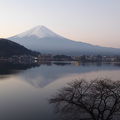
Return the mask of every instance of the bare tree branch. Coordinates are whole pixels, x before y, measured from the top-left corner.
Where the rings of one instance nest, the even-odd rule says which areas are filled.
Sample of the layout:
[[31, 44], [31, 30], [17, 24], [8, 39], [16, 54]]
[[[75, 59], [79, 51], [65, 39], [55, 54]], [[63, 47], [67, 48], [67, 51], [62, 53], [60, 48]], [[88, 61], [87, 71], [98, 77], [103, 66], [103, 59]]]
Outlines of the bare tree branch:
[[[63, 115], [66, 115], [72, 113], [77, 113], [78, 117], [78, 120], [83, 119], [99, 120], [115, 120], [113, 119], [117, 116], [115, 115], [120, 116], [120, 81], [114, 81], [107, 79], [96, 79], [89, 82], [86, 81], [82, 79], [83, 80], [77, 80], [68, 84], [67, 86], [60, 90], [57, 94], [57, 95], [50, 99], [49, 103], [53, 103], [57, 106], [56, 107], [60, 113], [66, 113]], [[84, 114], [88, 114], [86, 115], [84, 117]], [[73, 119], [73, 116], [72, 117]], [[82, 115], [82, 118], [81, 117]]]

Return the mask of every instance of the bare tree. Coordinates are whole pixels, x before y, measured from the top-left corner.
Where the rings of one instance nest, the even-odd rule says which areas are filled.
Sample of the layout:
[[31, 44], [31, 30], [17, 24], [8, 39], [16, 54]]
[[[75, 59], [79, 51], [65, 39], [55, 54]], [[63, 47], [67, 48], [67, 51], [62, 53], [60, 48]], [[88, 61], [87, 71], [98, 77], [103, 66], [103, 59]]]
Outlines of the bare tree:
[[[65, 87], [60, 90], [54, 97], [50, 99], [50, 103], [54, 103], [56, 106], [58, 112], [60, 113], [64, 113], [65, 116], [69, 116], [70, 113], [71, 115], [70, 119], [77, 120], [77, 119], [82, 120], [80, 119], [93, 120], [113, 120], [120, 115], [120, 81], [114, 81], [107, 79], [96, 79], [89, 82], [88, 82], [84, 80], [77, 80], [68, 84], [69, 85]], [[72, 117], [76, 117], [77, 118], [72, 118]]]

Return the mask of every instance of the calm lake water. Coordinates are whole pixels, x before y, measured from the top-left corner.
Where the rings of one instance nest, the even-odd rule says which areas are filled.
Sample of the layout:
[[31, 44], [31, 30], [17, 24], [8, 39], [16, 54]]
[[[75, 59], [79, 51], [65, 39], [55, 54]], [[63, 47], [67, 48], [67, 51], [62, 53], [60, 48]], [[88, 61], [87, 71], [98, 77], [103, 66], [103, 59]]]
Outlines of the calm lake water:
[[0, 65], [0, 119], [3, 120], [57, 120], [57, 113], [56, 115], [54, 109], [53, 105], [50, 105], [48, 101], [51, 97], [55, 95], [58, 90], [63, 87], [68, 83], [76, 79], [81, 79], [83, 78], [89, 80], [96, 78], [110, 78], [114, 80], [120, 80], [120, 65], [114, 64], [81, 64], [75, 63], [73, 64], [57, 63], [55, 64], [45, 64], [38, 66], [34, 67], [24, 66], [25, 67], [16, 66], [15, 65], [13, 69], [11, 65]]

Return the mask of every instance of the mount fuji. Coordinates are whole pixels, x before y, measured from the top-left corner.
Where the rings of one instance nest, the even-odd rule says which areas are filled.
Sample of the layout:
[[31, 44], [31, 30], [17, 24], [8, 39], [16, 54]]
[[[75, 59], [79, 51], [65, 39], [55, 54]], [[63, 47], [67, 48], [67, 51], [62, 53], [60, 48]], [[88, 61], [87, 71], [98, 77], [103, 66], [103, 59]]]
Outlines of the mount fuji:
[[72, 55], [80, 55], [84, 54], [89, 55], [120, 55], [120, 49], [107, 47], [96, 46], [94, 45], [82, 42], [78, 42], [68, 39], [57, 34], [52, 31], [44, 26], [38, 26], [19, 34], [12, 37], [8, 38], [9, 39], [26, 47], [29, 49], [43, 53], [61, 54]]

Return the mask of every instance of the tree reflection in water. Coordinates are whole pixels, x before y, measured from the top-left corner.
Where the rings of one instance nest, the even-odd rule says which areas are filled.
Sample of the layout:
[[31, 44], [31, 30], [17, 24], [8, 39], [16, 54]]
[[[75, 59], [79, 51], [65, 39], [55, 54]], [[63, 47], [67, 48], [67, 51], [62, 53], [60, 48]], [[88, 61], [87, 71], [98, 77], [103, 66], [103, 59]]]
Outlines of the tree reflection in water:
[[62, 116], [62, 119], [67, 120], [118, 120], [120, 116], [120, 81], [113, 81], [109, 79], [96, 79], [89, 82], [88, 82], [85, 80], [77, 80], [68, 84], [69, 85], [63, 88], [53, 97], [49, 100], [49, 102], [54, 104], [57, 112]]

